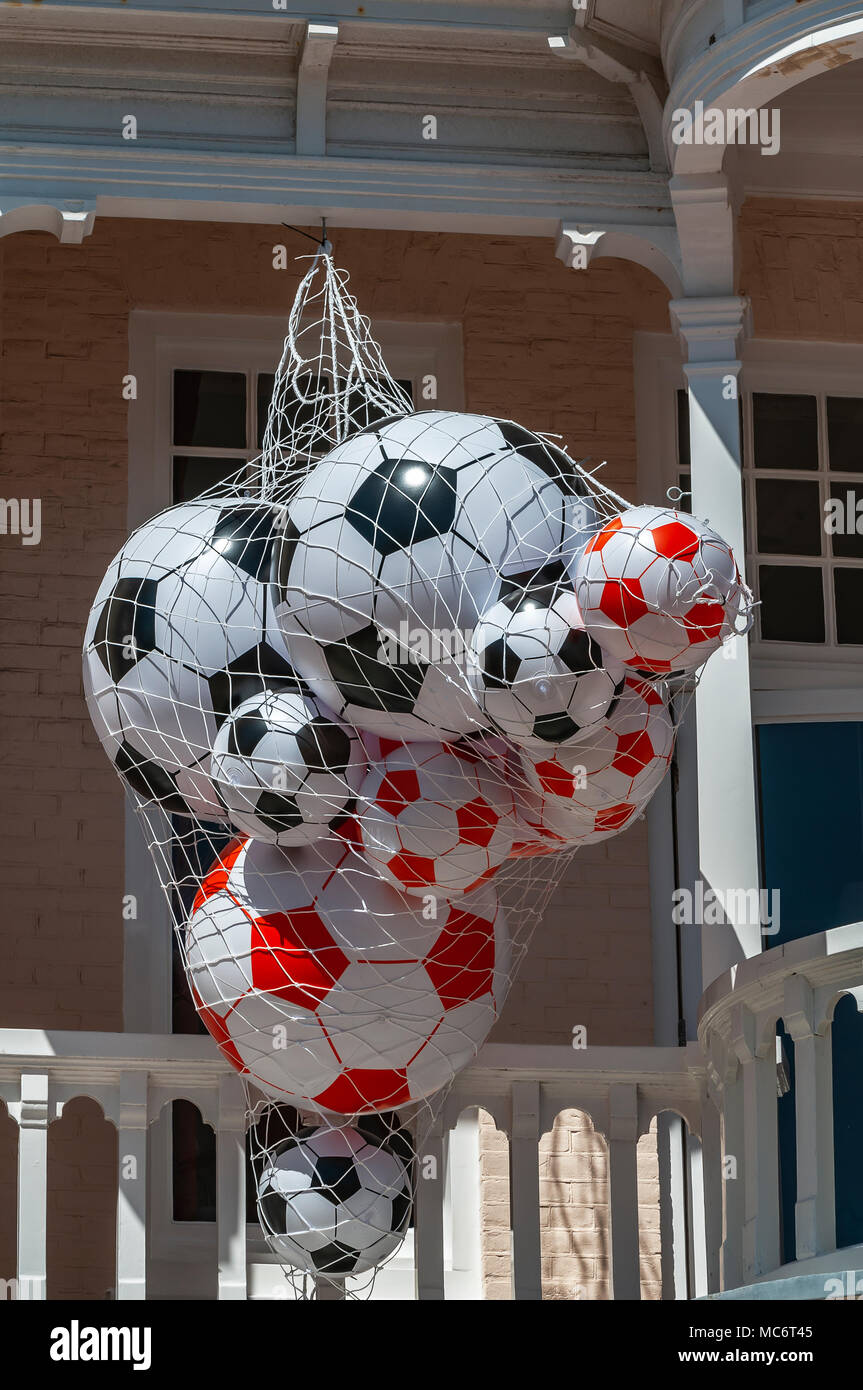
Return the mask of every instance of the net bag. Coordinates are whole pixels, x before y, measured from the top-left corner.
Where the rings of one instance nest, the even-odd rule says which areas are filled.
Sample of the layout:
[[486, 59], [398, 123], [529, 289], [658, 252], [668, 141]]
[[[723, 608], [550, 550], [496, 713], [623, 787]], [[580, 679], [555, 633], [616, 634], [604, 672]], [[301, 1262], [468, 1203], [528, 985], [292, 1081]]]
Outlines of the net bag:
[[361, 1297], [408, 1229], [422, 1147], [450, 1084], [487, 1040], [551, 894], [577, 849], [620, 833], [640, 815], [671, 764], [677, 724], [705, 659], [751, 622], [751, 600], [727, 544], [707, 525], [668, 505], [631, 508], [553, 440], [508, 420], [433, 408], [418, 410], [387, 368], [327, 243], [319, 249], [297, 289], [261, 452], [228, 482], [149, 520], [131, 536], [109, 568], [92, 607], [84, 642], [84, 684], [93, 723], [143, 822], [160, 882], [170, 904], [184, 979], [199, 1017], [247, 1088], [249, 1151], [261, 1226], [297, 1297], [310, 1297], [328, 1280]]

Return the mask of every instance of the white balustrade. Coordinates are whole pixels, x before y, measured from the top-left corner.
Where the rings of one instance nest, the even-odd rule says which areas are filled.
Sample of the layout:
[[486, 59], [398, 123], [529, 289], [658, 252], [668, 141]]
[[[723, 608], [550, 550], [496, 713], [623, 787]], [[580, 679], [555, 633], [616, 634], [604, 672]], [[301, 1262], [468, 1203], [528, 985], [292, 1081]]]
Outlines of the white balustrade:
[[[462, 1118], [483, 1109], [508, 1138], [510, 1158], [513, 1298], [532, 1301], [542, 1297], [540, 1143], [564, 1110], [588, 1115], [608, 1151], [610, 1288], [614, 1299], [640, 1298], [637, 1147], [657, 1114], [676, 1113], [688, 1127], [690, 1296], [732, 1288], [775, 1274], [780, 1262], [775, 1023], [782, 1017], [795, 1046], [797, 1157], [796, 1229], [798, 1261], [830, 1259], [835, 1246], [830, 1028], [836, 1001], [846, 992], [863, 1002], [863, 923], [775, 948], [736, 967], [711, 985], [702, 1000], [698, 1042], [682, 1047], [540, 1047], [488, 1045], [443, 1098], [418, 1154], [415, 1226], [399, 1258], [380, 1277], [387, 1298], [481, 1297], [479, 1144], [475, 1122]], [[47, 1297], [48, 1128], [71, 1098], [91, 1097], [118, 1131], [116, 1297], [145, 1299], [153, 1232], [153, 1126], [171, 1100], [188, 1099], [216, 1132], [216, 1230], [195, 1231], [198, 1264], [209, 1260], [218, 1299], [278, 1296], [277, 1271], [262, 1239], [246, 1224], [244, 1095], [240, 1080], [205, 1036], [0, 1030], [0, 1097], [19, 1126], [18, 1223], [18, 1296]], [[666, 1261], [666, 1296], [685, 1297], [677, 1256]], [[320, 1298], [344, 1297], [343, 1288], [317, 1288]], [[161, 1232], [157, 1264], [164, 1268], [165, 1243]]]

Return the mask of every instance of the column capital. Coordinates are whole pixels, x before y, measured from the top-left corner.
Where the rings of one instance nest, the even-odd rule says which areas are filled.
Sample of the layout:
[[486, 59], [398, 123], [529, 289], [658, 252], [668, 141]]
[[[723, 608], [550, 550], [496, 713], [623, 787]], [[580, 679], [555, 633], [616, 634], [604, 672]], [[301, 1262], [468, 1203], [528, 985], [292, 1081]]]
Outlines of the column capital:
[[149, 1122], [148, 1103], [149, 1075], [146, 1071], [122, 1072], [120, 1079], [117, 1107], [117, 1126], [125, 1130], [146, 1130]]
[[700, 365], [736, 367], [739, 372], [743, 344], [751, 334], [751, 308], [749, 298], [741, 296], [679, 297], [668, 304], [672, 325], [687, 353], [689, 366], [697, 371]]
[[645, 267], [665, 285], [674, 298], [683, 294], [679, 243], [676, 227], [670, 224], [628, 223], [592, 223], [563, 221], [559, 226], [555, 254], [570, 269], [587, 269], [594, 260], [611, 257], [632, 261]]
[[769, 1058], [775, 1052], [775, 1023], [772, 1018], [766, 1015], [757, 1015], [744, 1004], [737, 1004], [732, 1007], [730, 1033], [728, 1044], [740, 1063], [745, 1066], [759, 1059]]

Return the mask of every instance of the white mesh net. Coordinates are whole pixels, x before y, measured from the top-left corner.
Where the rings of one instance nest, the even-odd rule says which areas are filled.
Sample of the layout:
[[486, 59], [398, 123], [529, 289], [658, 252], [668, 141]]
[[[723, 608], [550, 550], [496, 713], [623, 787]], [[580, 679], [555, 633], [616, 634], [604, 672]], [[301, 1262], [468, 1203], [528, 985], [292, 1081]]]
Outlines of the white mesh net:
[[436, 409], [418, 411], [391, 375], [329, 251], [321, 248], [298, 288], [260, 454], [227, 483], [159, 515], [135, 533], [113, 563], [96, 597], [85, 640], [85, 683], [93, 722], [142, 817], [160, 881], [173, 910], [183, 976], [199, 1017], [247, 1085], [251, 1163], [263, 1230], [300, 1298], [329, 1278], [359, 1297], [405, 1235], [423, 1142], [447, 1088], [487, 1039], [552, 891], [576, 849], [619, 833], [640, 815], [671, 763], [675, 729], [700, 660], [748, 621], [749, 601], [726, 545], [708, 528], [666, 508], [631, 508], [551, 441], [509, 421]]

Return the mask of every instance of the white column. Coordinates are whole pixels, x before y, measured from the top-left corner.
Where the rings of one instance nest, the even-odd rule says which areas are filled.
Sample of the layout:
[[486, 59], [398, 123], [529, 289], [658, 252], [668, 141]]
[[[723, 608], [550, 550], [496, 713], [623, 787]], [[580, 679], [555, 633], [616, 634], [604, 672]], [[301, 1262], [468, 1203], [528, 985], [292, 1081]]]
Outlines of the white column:
[[663, 1298], [685, 1300], [688, 1296], [687, 1282], [686, 1197], [686, 1183], [683, 1120], [676, 1114], [665, 1110], [657, 1115], [657, 1148], [660, 1194], [660, 1231]]
[[779, 1193], [777, 1109], [777, 1085], [774, 1032], [765, 1033], [760, 1021], [748, 1008], [737, 1006], [732, 1045], [740, 1063], [743, 1118], [743, 1151], [744, 1218], [742, 1248], [744, 1282], [751, 1282], [756, 1276], [777, 1269], [780, 1261]]
[[516, 1300], [542, 1300], [540, 1205], [539, 1192], [539, 1143], [541, 1135], [540, 1106], [540, 1084], [532, 1081], [517, 1081], [512, 1086], [511, 1179], [512, 1207], [514, 1296]]
[[118, 1190], [116, 1258], [116, 1296], [118, 1300], [142, 1300], [146, 1297], [147, 1229], [148, 1075], [145, 1071], [123, 1072], [120, 1081], [118, 1136]]
[[[712, 925], [702, 929], [703, 984], [707, 985], [728, 967], [761, 951], [760, 923], [749, 920], [748, 898], [739, 891], [760, 888], [748, 645], [745, 638], [737, 638], [728, 652], [712, 659], [703, 669], [696, 697], [698, 791], [699, 871], [705, 885], [723, 894], [731, 890], [724, 926]], [[732, 547], [740, 569], [744, 574], [745, 548], [738, 379], [741, 370], [740, 347], [746, 328], [749, 301], [735, 296], [672, 300], [670, 313], [689, 355], [685, 370], [689, 395], [692, 494], [693, 513], [711, 524]]]
[[638, 1121], [638, 1093], [636, 1084], [620, 1083], [609, 1087], [608, 1173], [609, 1189], [611, 1279], [611, 1297], [616, 1300], [641, 1300], [637, 1163]]
[[740, 1287], [743, 1283], [743, 1231], [745, 1216], [744, 1172], [745, 1168], [742, 1076], [738, 1067], [737, 1075], [725, 1077], [722, 1089], [722, 1155], [723, 1235], [720, 1260], [721, 1288], [727, 1290]]
[[479, 1122], [478, 1113], [476, 1109], [461, 1115], [450, 1133], [447, 1172], [449, 1187], [449, 1210], [451, 1214], [452, 1282], [450, 1298], [482, 1300], [482, 1253], [480, 1216], [481, 1200]]
[[704, 1211], [705, 1285], [702, 1289], [696, 1280], [696, 1295], [717, 1292], [720, 1287], [720, 1255], [722, 1239], [722, 1167], [720, 1114], [718, 1108], [719, 1099], [710, 1089], [702, 1099], [701, 1161]]
[[833, 1106], [832, 1039], [829, 1031], [823, 1036], [818, 1033], [815, 1001], [811, 987], [803, 977], [795, 974], [785, 981], [784, 1023], [794, 1042], [794, 1087], [795, 1091], [797, 1183], [795, 1214], [796, 1236], [796, 1256], [798, 1260], [831, 1252], [836, 1248]]
[[220, 1079], [217, 1138], [217, 1233], [218, 1255], [218, 1299], [246, 1300], [246, 1197], [245, 1144], [246, 1109], [243, 1089], [239, 1077], [232, 1075]]
[[46, 1074], [22, 1073], [20, 1080], [20, 1098], [14, 1109], [19, 1126], [18, 1188], [17, 1232], [18, 1236], [18, 1275], [19, 1297], [28, 1300], [44, 1300], [47, 1296], [47, 1265], [46, 1246], [47, 1224], [47, 1176], [48, 1078]]
[[444, 1242], [443, 1213], [445, 1182], [445, 1163], [442, 1121], [438, 1115], [417, 1156], [415, 1208], [415, 1258], [417, 1299], [422, 1300], [441, 1301], [445, 1299], [444, 1276]]

